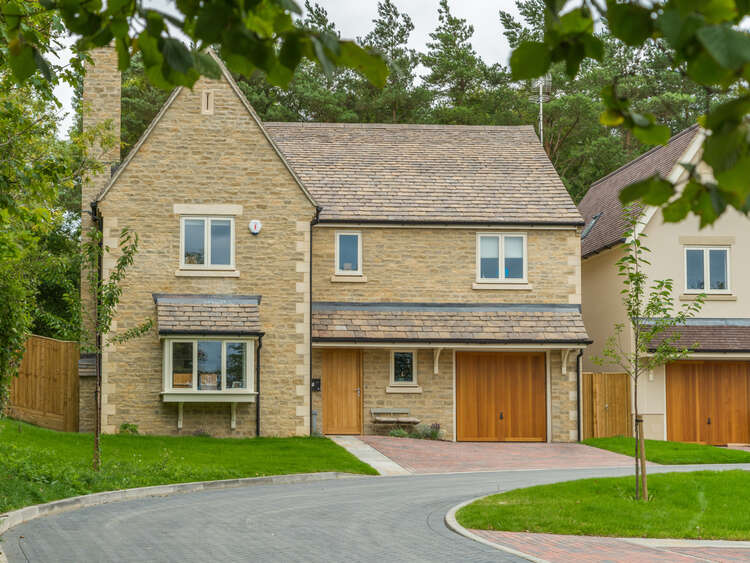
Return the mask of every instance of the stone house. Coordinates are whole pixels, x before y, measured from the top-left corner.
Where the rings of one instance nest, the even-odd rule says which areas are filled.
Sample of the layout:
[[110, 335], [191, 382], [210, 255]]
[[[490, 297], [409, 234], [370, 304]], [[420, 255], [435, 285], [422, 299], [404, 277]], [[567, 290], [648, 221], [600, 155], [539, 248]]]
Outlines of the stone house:
[[[108, 346], [101, 359], [103, 430], [114, 433], [122, 423], [137, 424], [141, 432], [163, 434], [205, 432], [225, 436], [383, 433], [397, 424], [438, 424], [448, 440], [575, 441], [579, 437], [578, 390], [581, 352], [589, 341], [581, 318], [580, 237], [583, 220], [530, 127], [495, 127], [261, 122], [225, 68], [219, 80], [201, 79], [193, 89], [176, 88], [149, 127], [115, 171], [92, 179], [84, 188], [83, 204], [101, 218], [104, 243], [115, 248], [122, 227], [139, 233], [140, 248], [125, 281], [115, 323], [117, 332], [130, 329], [147, 318], [155, 319], [155, 330], [140, 338]], [[85, 128], [110, 119], [119, 134], [120, 78], [112, 49], [97, 49], [84, 86]], [[91, 401], [92, 377], [82, 380], [82, 414]], [[114, 258], [106, 257], [102, 269], [106, 276]], [[91, 416], [82, 416], [82, 428], [91, 428]], [[116, 163], [120, 156], [111, 152], [103, 158]]]
[[[678, 337], [676, 345], [690, 350], [689, 358], [655, 370], [640, 382], [639, 412], [643, 414], [645, 437], [654, 439], [721, 444], [750, 442], [750, 289], [742, 283], [750, 274], [750, 265], [742, 259], [742, 240], [750, 241], [750, 224], [745, 216], [731, 209], [711, 226], [700, 230], [699, 219], [692, 215], [678, 223], [665, 223], [658, 208], [645, 207], [642, 211], [639, 235], [645, 235], [644, 245], [651, 250], [647, 272], [650, 280], [673, 279], [676, 304], [693, 301], [698, 294], [705, 294], [705, 301], [698, 316], [674, 331]], [[710, 175], [710, 169], [702, 160], [702, 142], [706, 134], [694, 125], [672, 137], [667, 145], [654, 148], [593, 184], [579, 206], [586, 222], [582, 244], [583, 313], [588, 334], [592, 335], [593, 343], [584, 354], [584, 370], [590, 371], [618, 372], [617, 366], [597, 366], [591, 359], [601, 354], [604, 343], [613, 332], [614, 322], [628, 325], [620, 294], [622, 286], [616, 263], [623, 256], [625, 223], [618, 196], [622, 188], [656, 173], [678, 184], [684, 184], [688, 175], [682, 163], [694, 164], [699, 174]], [[622, 336], [621, 347], [632, 349], [633, 334], [627, 330]]]

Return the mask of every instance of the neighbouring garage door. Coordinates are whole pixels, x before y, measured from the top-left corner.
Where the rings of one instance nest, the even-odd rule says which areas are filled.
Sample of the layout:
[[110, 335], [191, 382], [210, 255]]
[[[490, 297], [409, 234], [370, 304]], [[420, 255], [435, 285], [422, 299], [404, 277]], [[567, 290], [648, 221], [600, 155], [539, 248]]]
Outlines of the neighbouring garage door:
[[666, 379], [667, 438], [674, 441], [707, 443], [711, 444], [750, 443], [750, 362], [720, 361], [690, 361], [676, 362], [667, 366]]
[[457, 440], [462, 441], [546, 441], [546, 374], [544, 353], [456, 352], [456, 400]]

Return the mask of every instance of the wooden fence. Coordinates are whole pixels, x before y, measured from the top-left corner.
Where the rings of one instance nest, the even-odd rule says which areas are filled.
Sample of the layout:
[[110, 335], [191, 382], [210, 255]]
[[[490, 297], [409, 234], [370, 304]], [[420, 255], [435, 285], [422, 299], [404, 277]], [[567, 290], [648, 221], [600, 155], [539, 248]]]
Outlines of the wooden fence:
[[630, 377], [623, 373], [582, 373], [582, 439], [616, 436], [620, 435], [631, 436], [632, 432]]
[[10, 415], [15, 418], [47, 428], [63, 431], [78, 431], [79, 391], [78, 365], [79, 355], [78, 343], [58, 340], [37, 336], [30, 336], [27, 341], [24, 355], [17, 378], [13, 378], [10, 389]]

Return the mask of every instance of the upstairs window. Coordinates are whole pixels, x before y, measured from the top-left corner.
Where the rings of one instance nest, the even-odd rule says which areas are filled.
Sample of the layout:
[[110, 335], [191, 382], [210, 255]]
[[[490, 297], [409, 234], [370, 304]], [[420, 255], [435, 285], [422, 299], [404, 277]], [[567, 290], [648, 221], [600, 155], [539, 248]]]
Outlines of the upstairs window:
[[234, 269], [234, 219], [227, 217], [181, 217], [181, 260], [180, 267], [186, 269]]
[[362, 256], [361, 233], [357, 232], [337, 232], [335, 249], [336, 275], [362, 275]]
[[477, 282], [525, 282], [527, 277], [526, 250], [526, 234], [503, 234], [487, 233], [477, 235]]
[[725, 247], [685, 247], [685, 287], [687, 293], [730, 293], [729, 274], [729, 249]]

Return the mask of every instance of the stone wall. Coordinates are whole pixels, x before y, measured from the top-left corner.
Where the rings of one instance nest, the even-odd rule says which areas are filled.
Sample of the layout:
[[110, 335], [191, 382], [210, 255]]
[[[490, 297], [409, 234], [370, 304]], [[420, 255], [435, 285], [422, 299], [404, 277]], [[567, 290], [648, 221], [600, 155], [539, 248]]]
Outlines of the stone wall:
[[551, 431], [551, 442], [574, 442], [578, 440], [577, 394], [578, 394], [576, 365], [577, 361], [577, 351], [573, 350], [568, 354], [566, 374], [562, 374], [562, 353], [558, 350], [553, 350], [549, 353], [550, 367]]
[[[472, 289], [476, 278], [476, 232], [498, 231], [498, 229], [426, 228], [391, 228], [375, 227], [346, 229], [317, 225], [313, 230], [313, 301], [348, 301], [545, 303], [576, 304], [581, 303], [580, 268], [580, 229], [519, 230], [527, 235], [529, 289]], [[364, 283], [360, 280], [344, 281], [347, 277], [339, 276], [333, 281], [335, 269], [335, 232], [353, 229], [362, 233], [362, 268]]]
[[[104, 219], [104, 242], [115, 249], [121, 228], [135, 230], [141, 239], [133, 267], [128, 271], [113, 329], [119, 333], [156, 316], [152, 293], [180, 293], [261, 295], [260, 318], [265, 334], [261, 354], [261, 434], [268, 435], [308, 434], [309, 430], [309, 264], [310, 223], [315, 210], [228, 81], [201, 79], [192, 90], [182, 89], [129, 164], [124, 169], [100, 206]], [[103, 356], [103, 430], [112, 433], [123, 423], [137, 424], [141, 433], [177, 433], [177, 405], [162, 403], [162, 349], [155, 328], [149, 334], [121, 345], [110, 346]], [[241, 205], [243, 211], [235, 216], [236, 271], [228, 275], [180, 272], [180, 217], [174, 211], [174, 204]], [[251, 436], [255, 434], [255, 404], [237, 405], [237, 430], [230, 430], [230, 405], [185, 404], [182, 434], [202, 432], [220, 436]], [[201, 112], [202, 93], [213, 92], [215, 110], [208, 115]], [[246, 228], [251, 219], [261, 220], [264, 228], [256, 237]], [[115, 255], [104, 261], [105, 274], [113, 267]]]

